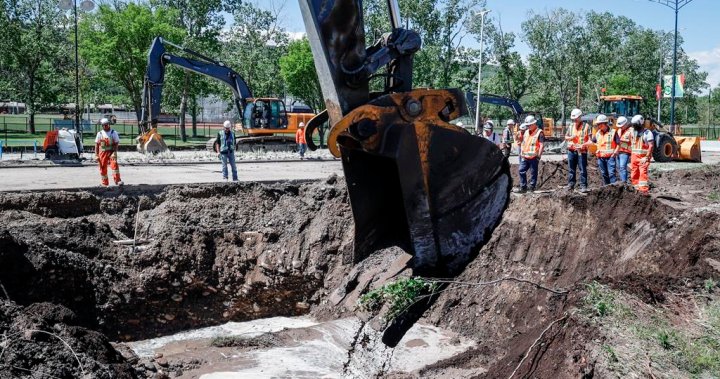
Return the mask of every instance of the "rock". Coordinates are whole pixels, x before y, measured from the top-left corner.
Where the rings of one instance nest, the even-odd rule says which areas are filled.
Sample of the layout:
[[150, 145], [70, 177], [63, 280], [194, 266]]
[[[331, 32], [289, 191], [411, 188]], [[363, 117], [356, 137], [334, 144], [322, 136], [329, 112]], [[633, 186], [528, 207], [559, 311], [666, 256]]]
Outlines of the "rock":
[[178, 294], [175, 294], [171, 296], [171, 299], [176, 302], [180, 302], [184, 299], [183, 298], [182, 296]]
[[165, 314], [164, 317], [166, 320], [171, 321], [175, 319], [175, 315], [171, 314]]
[[165, 358], [159, 357], [161, 358], [156, 359], [156, 363], [160, 366], [163, 367], [167, 367], [169, 366], [168, 362]]
[[155, 353], [154, 355], [154, 359], [157, 359], [155, 360], [162, 358], [163, 358], [163, 354], [161, 353]]

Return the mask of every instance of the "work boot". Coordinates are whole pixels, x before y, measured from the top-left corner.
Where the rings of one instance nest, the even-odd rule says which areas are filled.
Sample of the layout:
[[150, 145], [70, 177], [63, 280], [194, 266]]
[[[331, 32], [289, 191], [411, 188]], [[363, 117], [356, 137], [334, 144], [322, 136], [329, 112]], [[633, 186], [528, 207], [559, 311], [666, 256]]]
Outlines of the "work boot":
[[118, 186], [124, 186], [124, 182], [122, 181], [120, 181], [115, 184]]
[[520, 193], [520, 194], [528, 192], [527, 191], [527, 187], [516, 187], [514, 191], [516, 193]]
[[588, 191], [590, 190], [586, 187], [581, 187], [579, 191], [579, 192], [584, 193], [590, 192]]
[[570, 184], [563, 186], [560, 187], [565, 190], [570, 191], [572, 192], [574, 189], [574, 185], [568, 185]]
[[536, 188], [534, 187], [529, 187], [529, 192], [535, 192], [536, 190]]

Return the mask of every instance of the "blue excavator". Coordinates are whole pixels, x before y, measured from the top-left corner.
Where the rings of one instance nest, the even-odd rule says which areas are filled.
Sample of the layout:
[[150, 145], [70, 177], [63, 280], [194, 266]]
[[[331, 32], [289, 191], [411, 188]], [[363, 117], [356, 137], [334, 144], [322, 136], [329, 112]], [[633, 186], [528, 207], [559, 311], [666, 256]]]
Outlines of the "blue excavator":
[[[254, 98], [247, 84], [240, 74], [221, 62], [194, 51], [172, 43], [157, 36], [153, 41], [148, 54], [148, 63], [143, 86], [140, 130], [141, 134], [138, 138], [138, 151], [145, 153], [155, 153], [167, 151], [167, 147], [157, 129], [160, 112], [165, 72], [167, 65], [174, 65], [191, 72], [218, 80], [227, 85], [233, 93], [233, 100], [240, 117], [242, 134], [236, 142], [239, 151], [248, 146], [260, 146], [264, 148], [270, 145], [294, 146], [294, 136], [296, 123], [289, 123], [284, 101], [276, 98]], [[167, 52], [167, 45], [190, 56], [181, 56]]]

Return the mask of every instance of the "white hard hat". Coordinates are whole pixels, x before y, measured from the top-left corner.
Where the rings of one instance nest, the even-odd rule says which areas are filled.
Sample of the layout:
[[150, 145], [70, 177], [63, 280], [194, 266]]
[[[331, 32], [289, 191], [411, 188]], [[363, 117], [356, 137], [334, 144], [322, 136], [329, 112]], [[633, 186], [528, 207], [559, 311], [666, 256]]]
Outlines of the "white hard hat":
[[617, 120], [617, 126], [620, 127], [621, 127], [627, 124], [628, 123], [628, 119], [624, 116], [620, 116]]
[[483, 129], [486, 130], [491, 130], [493, 129], [493, 125], [492, 123], [488, 121], [489, 122], [487, 122], [483, 125]]
[[571, 115], [570, 116], [571, 120], [575, 120], [583, 115], [581, 109], [577, 108], [576, 108], [571, 111]]
[[506, 125], [515, 125], [515, 120], [513, 119], [508, 119], [506, 123]]
[[456, 126], [461, 127], [463, 127], [463, 123], [461, 121], [457, 121], [459, 122], [456, 122]]
[[640, 125], [644, 124], [644, 117], [641, 115], [636, 115], [632, 117], [631, 122], [633, 124], [640, 124]]
[[595, 125], [605, 123], [606, 125], [609, 121], [609, 120], [607, 116], [603, 114], [600, 114], [596, 117], [595, 121]]
[[100, 121], [100, 123], [101, 125], [105, 125], [110, 123], [108, 119], [107, 118], [103, 118]]
[[524, 125], [529, 126], [537, 123], [537, 121], [534, 115], [529, 115], [525, 118], [524, 123]]
[[223, 124], [224, 128], [228, 129], [232, 127], [232, 125], [230, 121], [229, 120], [225, 120]]
[[522, 123], [519, 127], [519, 129], [523, 131], [526, 130], [527, 130], [528, 126], [524, 123]]
[[300, 122], [298, 126], [299, 127], [304, 127], [305, 126], [304, 122]]

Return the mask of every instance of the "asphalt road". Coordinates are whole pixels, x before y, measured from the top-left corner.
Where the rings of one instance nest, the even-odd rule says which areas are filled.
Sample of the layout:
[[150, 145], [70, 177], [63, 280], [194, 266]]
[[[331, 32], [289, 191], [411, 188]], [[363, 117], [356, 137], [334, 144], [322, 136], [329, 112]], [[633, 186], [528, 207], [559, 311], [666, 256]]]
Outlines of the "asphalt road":
[[[73, 167], [60, 166], [48, 167], [8, 167], [0, 168], [0, 191], [10, 191], [99, 187], [100, 180], [99, 169], [93, 164]], [[121, 176], [126, 185], [150, 184], [148, 185], [218, 182], [223, 182], [220, 163], [208, 164], [200, 164], [168, 165], [153, 164], [120, 166]], [[324, 179], [334, 173], [342, 176], [342, 167], [340, 159], [327, 161], [245, 162], [237, 164], [239, 181], [248, 181], [296, 180], [301, 179]]]
[[[19, 164], [0, 166], [0, 191], [11, 191], [99, 187], [99, 171], [97, 166], [90, 162], [75, 166], [48, 166], [43, 163], [24, 162]], [[126, 185], [138, 185], [143, 184], [154, 185], [222, 182], [221, 166], [218, 162], [177, 163], [168, 164], [156, 163], [137, 163], [120, 165], [122, 178]], [[317, 180], [326, 178], [332, 174], [343, 175], [341, 161], [337, 159], [318, 160], [252, 161], [242, 161], [237, 164], [240, 181], [309, 180]], [[652, 163], [651, 168], [655, 170], [671, 170], [701, 167], [705, 165], [715, 165], [720, 163], [720, 153], [712, 152], [703, 152], [703, 164], [678, 162], [668, 163]], [[564, 155], [543, 155], [543, 161], [563, 161]], [[514, 156], [510, 158], [510, 164], [518, 164], [518, 158]]]

